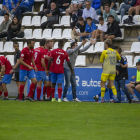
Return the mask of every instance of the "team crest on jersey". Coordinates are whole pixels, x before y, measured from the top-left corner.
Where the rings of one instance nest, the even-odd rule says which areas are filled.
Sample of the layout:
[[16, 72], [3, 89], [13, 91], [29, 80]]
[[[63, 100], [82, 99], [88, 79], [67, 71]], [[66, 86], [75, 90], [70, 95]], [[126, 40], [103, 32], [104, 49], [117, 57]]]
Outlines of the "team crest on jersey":
[[24, 55], [25, 54], [21, 54], [22, 58]]

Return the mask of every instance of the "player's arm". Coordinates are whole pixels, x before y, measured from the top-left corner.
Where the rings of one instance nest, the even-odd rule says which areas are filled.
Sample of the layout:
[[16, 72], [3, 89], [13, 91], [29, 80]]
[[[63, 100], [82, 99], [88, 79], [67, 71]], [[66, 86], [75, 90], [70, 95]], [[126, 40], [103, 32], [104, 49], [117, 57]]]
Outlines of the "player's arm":
[[121, 56], [119, 55], [117, 51], [116, 50], [116, 54], [117, 60], [121, 60]]
[[14, 73], [15, 69], [17, 68], [20, 63], [20, 59], [17, 59], [17, 63], [13, 66], [13, 68], [10, 72], [10, 74]]
[[72, 76], [73, 75], [73, 71], [70, 61], [67, 61], [68, 67], [70, 68], [71, 72]]
[[29, 68], [30, 70], [34, 68], [30, 66], [23, 61], [25, 59], [20, 57], [20, 63], [25, 66]]
[[127, 68], [128, 66], [127, 62], [124, 62], [124, 66], [122, 63], [121, 66], [123, 68]]
[[48, 75], [49, 74], [49, 70], [51, 65], [51, 63], [53, 60], [53, 58], [51, 56], [48, 63], [48, 66], [46, 74]]
[[45, 59], [43, 57], [41, 60], [41, 63], [43, 67], [45, 69], [46, 75], [48, 71], [47, 72], [47, 68], [45, 63]]
[[105, 58], [105, 51], [103, 51], [100, 58], [100, 63], [103, 63]]
[[33, 58], [32, 56], [32, 63], [34, 67], [36, 72], [38, 71]]
[[1, 69], [0, 80], [2, 75], [3, 76], [5, 72], [5, 65], [3, 65], [2, 64]]

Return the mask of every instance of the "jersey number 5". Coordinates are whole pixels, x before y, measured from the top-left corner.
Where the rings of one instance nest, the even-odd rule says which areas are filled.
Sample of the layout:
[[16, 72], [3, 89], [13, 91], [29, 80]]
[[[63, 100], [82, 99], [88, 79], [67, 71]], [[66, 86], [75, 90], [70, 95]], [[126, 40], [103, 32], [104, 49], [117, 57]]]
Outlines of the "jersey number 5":
[[56, 60], [56, 64], [58, 64], [59, 65], [61, 61], [60, 59], [60, 55], [59, 55]]

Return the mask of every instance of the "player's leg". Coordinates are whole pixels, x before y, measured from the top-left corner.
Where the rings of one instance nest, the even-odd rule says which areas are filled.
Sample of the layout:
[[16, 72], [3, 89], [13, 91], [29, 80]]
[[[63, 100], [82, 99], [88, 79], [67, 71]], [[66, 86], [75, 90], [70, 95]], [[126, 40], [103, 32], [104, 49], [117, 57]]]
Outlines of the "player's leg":
[[[120, 87], [125, 94], [128, 99], [129, 103], [133, 102], [132, 101], [132, 100], [129, 93], [128, 92], [127, 88], [125, 86], [125, 80], [119, 80], [120, 86]], [[118, 94], [118, 93], [117, 92], [117, 94]]]
[[55, 91], [55, 88], [57, 80], [57, 74], [55, 73], [51, 73], [51, 84], [52, 82], [51, 90], [50, 94], [51, 92], [52, 102], [54, 102], [57, 100], [54, 98]]
[[35, 71], [37, 82], [37, 101], [40, 101], [41, 90], [42, 84], [42, 71], [37, 71], [36, 73]]
[[61, 102], [62, 88], [62, 84], [64, 81], [64, 74], [62, 73], [58, 74], [57, 73], [57, 77], [58, 89], [58, 102]]
[[[15, 79], [18, 90], [18, 95], [16, 99], [17, 101], [19, 99], [20, 87], [19, 76], [19, 72], [15, 72]], [[24, 94], [23, 93], [23, 95], [24, 95]], [[23, 96], [23, 98], [24, 98], [24, 97]]]
[[110, 35], [109, 34], [108, 39], [114, 39], [116, 37], [114, 35]]
[[70, 69], [66, 68], [64, 68], [65, 82], [65, 84], [63, 93], [63, 97], [62, 101], [67, 102], [68, 102], [67, 98], [66, 97], [68, 89], [70, 85], [70, 81], [71, 73]]
[[26, 82], [27, 71], [25, 70], [21, 70], [20, 68], [20, 70], [19, 74], [20, 72], [19, 77], [20, 84], [19, 93], [20, 91], [19, 96], [19, 101], [23, 101], [24, 100], [23, 97], [24, 93], [24, 89]]
[[35, 76], [35, 71], [33, 70], [29, 71], [27, 71], [27, 75], [30, 80], [31, 78], [31, 83], [29, 93], [30, 98], [29, 96], [30, 101], [34, 101], [33, 97], [34, 95], [34, 91], [36, 87], [37, 83], [36, 74]]
[[1, 97], [3, 90], [2, 85], [2, 81], [0, 84], [0, 97]]
[[115, 85], [117, 92], [117, 94], [118, 102], [121, 103], [121, 97], [120, 84], [119, 80], [115, 80]]
[[130, 83], [126, 85], [128, 90], [133, 96], [132, 102], [133, 101], [138, 101], [138, 99], [135, 93], [134, 94], [135, 85]]
[[[135, 88], [138, 93], [140, 93], [140, 84], [137, 84]], [[139, 99], [137, 97], [138, 100], [136, 101], [139, 101]]]
[[11, 83], [11, 79], [13, 75], [14, 74], [7, 75], [9, 74], [5, 74], [2, 80], [2, 88], [4, 92], [4, 99], [8, 99], [8, 91], [6, 85]]

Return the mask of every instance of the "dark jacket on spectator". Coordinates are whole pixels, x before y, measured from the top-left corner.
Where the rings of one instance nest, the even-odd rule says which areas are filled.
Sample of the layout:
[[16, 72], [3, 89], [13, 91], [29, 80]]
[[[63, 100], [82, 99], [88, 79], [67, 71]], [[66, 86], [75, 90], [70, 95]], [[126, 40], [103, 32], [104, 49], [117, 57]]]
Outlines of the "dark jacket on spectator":
[[[67, 9], [70, 5], [71, 4], [71, 0], [57, 0], [57, 4], [58, 8]], [[67, 6], [63, 6], [64, 3], [69, 3], [69, 5]]]
[[10, 24], [8, 28], [8, 32], [9, 31], [16, 33], [20, 33], [19, 32], [21, 29], [21, 24], [19, 23], [17, 24]]
[[111, 4], [109, 5], [111, 6], [112, 1], [114, 4], [114, 6], [112, 7], [116, 8], [117, 7], [115, 3], [115, 0], [101, 0], [101, 6], [105, 7], [103, 6], [107, 3]]
[[105, 34], [112, 35], [114, 35], [116, 37], [121, 37], [122, 35], [120, 28], [117, 22], [116, 21], [113, 21], [113, 22], [110, 27], [110, 23], [107, 24], [108, 28], [106, 33], [105, 31]]
[[73, 22], [77, 22], [79, 17], [82, 16], [83, 12], [82, 10], [78, 9], [78, 11], [77, 15], [75, 14], [73, 15], [72, 13], [72, 18]]
[[95, 9], [95, 10], [100, 8], [101, 0], [93, 0], [92, 5], [91, 3], [91, 7]]
[[[124, 0], [124, 3], [128, 5], [134, 6], [135, 5], [137, 0]], [[131, 3], [128, 2], [132, 1], [131, 2]]]
[[48, 1], [49, 0], [45, 0], [45, 1], [43, 8], [43, 12], [45, 8], [46, 9], [50, 9], [51, 7], [50, 5], [53, 1], [55, 4], [57, 0], [50, 0], [49, 4]]
[[50, 9], [46, 11], [46, 14], [52, 13], [52, 16], [48, 17], [47, 16], [47, 21], [59, 21], [59, 18], [60, 12], [59, 8], [55, 7], [57, 8], [53, 10]]

